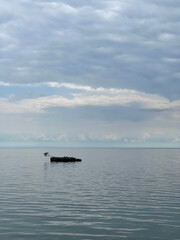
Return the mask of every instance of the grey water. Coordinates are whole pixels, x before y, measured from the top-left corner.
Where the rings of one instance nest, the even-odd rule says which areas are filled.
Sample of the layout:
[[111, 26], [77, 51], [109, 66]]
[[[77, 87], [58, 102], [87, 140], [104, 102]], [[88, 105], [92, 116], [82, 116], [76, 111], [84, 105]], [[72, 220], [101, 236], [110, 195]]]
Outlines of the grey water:
[[[0, 149], [0, 240], [40, 239], [45, 240], [53, 240], [57, 239], [64, 240], [105, 240], [126, 239], [138, 240], [143, 239], [147, 240], [151, 239], [174, 240], [180, 239], [180, 149], [67, 149], [44, 149]], [[47, 151], [56, 156], [72, 156], [82, 158], [83, 161], [79, 163], [59, 163], [54, 164], [50, 163], [49, 159], [42, 155]]]

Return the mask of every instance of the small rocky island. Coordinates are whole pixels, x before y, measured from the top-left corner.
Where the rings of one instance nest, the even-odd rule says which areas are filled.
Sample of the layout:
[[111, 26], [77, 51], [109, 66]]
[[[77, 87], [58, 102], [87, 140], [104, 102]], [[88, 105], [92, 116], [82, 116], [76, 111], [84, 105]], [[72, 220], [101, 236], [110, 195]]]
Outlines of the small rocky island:
[[50, 161], [53, 162], [81, 162], [82, 160], [78, 158], [65, 156], [63, 157], [56, 157], [50, 156], [48, 152], [46, 152], [45, 151], [44, 156], [49, 156], [50, 157]]

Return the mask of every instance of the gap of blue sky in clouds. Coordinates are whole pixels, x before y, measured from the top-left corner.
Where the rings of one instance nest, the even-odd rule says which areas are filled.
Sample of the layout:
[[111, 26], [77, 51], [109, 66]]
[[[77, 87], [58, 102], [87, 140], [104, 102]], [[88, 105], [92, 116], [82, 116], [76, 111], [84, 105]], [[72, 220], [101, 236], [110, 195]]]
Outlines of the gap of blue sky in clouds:
[[13, 146], [72, 146], [79, 147], [83, 146], [128, 147], [179, 147], [180, 139], [180, 83], [180, 45], [180, 17], [179, 13], [180, 7], [179, 1], [151, 1], [147, 0], [121, 1], [43, 1], [17, 0], [0, 1], [0, 113], [0, 147]]

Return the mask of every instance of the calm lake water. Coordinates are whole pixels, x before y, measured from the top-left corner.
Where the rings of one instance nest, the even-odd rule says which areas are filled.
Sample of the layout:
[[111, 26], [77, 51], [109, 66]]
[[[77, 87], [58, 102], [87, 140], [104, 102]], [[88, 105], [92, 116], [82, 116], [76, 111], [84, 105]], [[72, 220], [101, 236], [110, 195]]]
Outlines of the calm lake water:
[[[20, 240], [33, 239], [52, 240], [56, 239], [65, 240], [104, 240], [127, 239], [138, 240], [142, 239], [147, 240], [151, 239], [174, 240], [180, 239], [180, 149], [49, 149], [0, 149], [0, 240]], [[82, 163], [65, 163], [51, 164], [48, 159], [43, 156], [44, 151], [49, 151], [52, 155], [59, 156], [65, 155], [83, 158]]]

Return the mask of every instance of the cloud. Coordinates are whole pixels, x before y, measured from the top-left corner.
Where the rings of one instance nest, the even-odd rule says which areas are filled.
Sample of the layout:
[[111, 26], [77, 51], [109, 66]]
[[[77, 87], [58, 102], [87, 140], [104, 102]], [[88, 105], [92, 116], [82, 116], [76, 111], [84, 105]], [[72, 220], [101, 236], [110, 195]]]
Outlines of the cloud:
[[15, 0], [13, 1], [6, 1], [2, 3], [0, 12], [2, 17], [0, 19], [1, 30], [0, 37], [0, 54], [1, 52], [0, 80], [9, 83], [39, 83], [52, 81], [59, 82], [69, 82], [79, 85], [91, 85], [92, 87], [119, 88], [124, 88], [161, 95], [169, 99], [178, 100], [179, 87], [177, 85], [177, 77], [173, 74], [178, 71], [178, 62], [179, 56], [177, 50], [179, 46], [178, 18], [179, 14], [178, 9], [180, 5], [178, 1], [174, 1], [169, 4], [168, 1], [154, 2], [150, 1], [97, 1], [45, 1], [39, 0], [35, 1]]
[[[48, 82], [47, 85], [54, 88], [55, 87], [62, 88], [60, 87], [68, 88], [72, 90], [70, 98], [62, 96], [55, 95], [35, 98], [28, 98], [22, 99], [18, 101], [14, 101], [10, 98], [0, 98], [0, 109], [1, 113], [42, 113], [48, 111], [49, 108], [60, 107], [71, 108], [75, 107], [92, 106], [112, 106], [114, 105], [130, 107], [134, 104], [137, 104], [137, 108], [146, 109], [155, 109], [159, 110], [176, 109], [180, 107], [180, 100], [172, 101], [160, 96], [153, 94], [149, 94], [138, 91], [128, 89], [104, 88], [92, 88], [91, 86], [87, 86], [77, 85], [69, 83], [62, 83]], [[78, 93], [73, 93], [73, 90], [81, 90], [84, 92]], [[1, 84], [6, 86], [6, 84], [2, 83]]]
[[64, 0], [60, 1], [40, 0], [10, 0], [1, 2], [0, 15], [0, 87], [2, 91], [0, 96], [1, 132], [33, 132], [42, 138], [38, 141], [53, 141], [53, 137], [50, 133], [60, 131], [54, 139], [60, 136], [67, 135], [69, 140], [70, 131], [80, 140], [87, 139], [110, 139], [108, 141], [114, 141], [132, 142], [142, 142], [151, 138], [158, 133], [163, 138], [176, 139], [176, 133], [179, 129], [179, 94], [180, 90], [179, 55], [180, 44], [179, 27], [179, 12], [180, 4], [179, 0], [170, 1], [166, 0], [160, 1], [140, 0], [118, 1], [114, 0], [106, 1], [85, 0], [81, 1]]
[[175, 62], [179, 63], [180, 61], [180, 59], [178, 58], [165, 58], [164, 60], [170, 63], [177, 63]]
[[180, 143], [180, 138], [176, 137], [178, 138], [172, 140], [173, 143]]
[[89, 91], [99, 91], [97, 90], [101, 88], [96, 89], [89, 86], [78, 85], [76, 84], [70, 83], [66, 83], [50, 82], [48, 82], [43, 84], [46, 84], [51, 87], [59, 87], [57, 88], [63, 87], [71, 89], [75, 89]]
[[51, 142], [63, 142], [63, 141], [67, 142], [68, 140], [68, 139], [67, 135], [64, 134], [60, 135], [55, 135], [57, 136], [51, 135], [52, 136], [45, 134], [42, 134], [38, 135], [26, 135], [22, 136], [21, 140], [26, 141], [36, 141]]
[[0, 86], [10, 86], [12, 84], [4, 82], [0, 81]]

